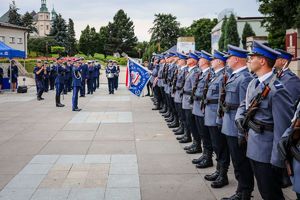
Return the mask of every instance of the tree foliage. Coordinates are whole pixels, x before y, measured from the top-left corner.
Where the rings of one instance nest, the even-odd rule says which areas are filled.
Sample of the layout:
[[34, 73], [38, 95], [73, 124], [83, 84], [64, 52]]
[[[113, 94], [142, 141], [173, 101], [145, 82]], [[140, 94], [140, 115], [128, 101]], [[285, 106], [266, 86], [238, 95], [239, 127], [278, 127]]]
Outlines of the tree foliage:
[[244, 49], [248, 48], [246, 46], [246, 41], [247, 37], [256, 36], [256, 35], [252, 28], [250, 24], [246, 22], [244, 26], [242, 36], [242, 41], [243, 47]]

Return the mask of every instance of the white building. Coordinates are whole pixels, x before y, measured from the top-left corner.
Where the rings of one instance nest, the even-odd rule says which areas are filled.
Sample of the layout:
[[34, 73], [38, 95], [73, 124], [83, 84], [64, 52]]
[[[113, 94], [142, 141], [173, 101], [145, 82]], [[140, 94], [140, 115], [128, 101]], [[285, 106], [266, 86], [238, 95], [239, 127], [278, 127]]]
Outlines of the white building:
[[0, 41], [13, 48], [18, 50], [25, 51], [27, 56], [27, 39], [28, 29], [24, 27], [14, 25], [7, 23], [0, 22]]
[[[268, 34], [268, 31], [267, 33], [266, 28], [261, 26], [261, 23], [264, 18], [262, 17], [237, 17], [237, 27], [240, 39], [240, 47], [242, 47], [242, 33], [246, 22], [248, 22], [257, 36], [265, 36], [265, 38]], [[211, 34], [211, 43], [212, 51], [215, 49], [219, 49], [218, 43], [221, 36], [221, 29], [223, 22], [224, 16], [227, 16], [227, 19], [233, 11], [229, 9], [224, 11], [228, 13], [224, 13], [224, 12], [219, 15], [219, 17], [217, 25], [212, 29]]]

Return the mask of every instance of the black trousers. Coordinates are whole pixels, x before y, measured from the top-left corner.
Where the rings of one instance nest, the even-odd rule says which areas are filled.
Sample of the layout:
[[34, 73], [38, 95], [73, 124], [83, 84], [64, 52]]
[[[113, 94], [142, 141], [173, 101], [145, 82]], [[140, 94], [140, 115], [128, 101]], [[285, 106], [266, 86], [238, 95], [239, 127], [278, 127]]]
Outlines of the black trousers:
[[230, 162], [230, 157], [225, 135], [221, 133], [220, 129], [216, 126], [208, 126], [208, 128], [210, 135], [213, 149], [215, 153], [217, 158], [216, 159], [220, 167], [221, 167], [225, 170], [228, 170]]
[[238, 192], [245, 192], [250, 193], [253, 191], [254, 187], [254, 177], [250, 162], [248, 158], [246, 156], [247, 146], [245, 145], [240, 147], [238, 144], [238, 138], [236, 137], [230, 136], [226, 136], [227, 143], [230, 154], [231, 159], [233, 164], [235, 177], [238, 182], [237, 191]]
[[152, 93], [150, 93], [152, 86], [151, 82], [149, 81], [147, 84], [147, 94], [151, 95], [150, 94]]
[[114, 85], [115, 79], [113, 78], [108, 78], [108, 85], [109, 93], [114, 93]]
[[175, 106], [174, 99], [171, 95], [172, 94], [167, 95], [169, 96], [170, 105], [171, 111], [172, 112], [174, 116], [178, 117], [178, 114], [177, 114]]
[[164, 87], [159, 87], [161, 94], [162, 100], [162, 102], [165, 106], [166, 102], [166, 99], [164, 89]]
[[48, 92], [49, 88], [49, 78], [45, 78], [44, 81], [44, 91], [47, 92]]
[[207, 152], [208, 152], [212, 153], [213, 151], [212, 143], [211, 140], [209, 131], [207, 126], [204, 125], [204, 117], [196, 116], [195, 117], [196, 127], [197, 127], [199, 135], [202, 141], [203, 145], [203, 149]]
[[154, 95], [154, 96], [160, 105], [161, 107], [162, 103], [162, 95], [159, 87], [157, 85], [153, 87]]
[[85, 96], [86, 92], [86, 79], [83, 78], [81, 82], [82, 83], [82, 87], [80, 89], [80, 96]]
[[282, 193], [281, 185], [282, 169], [272, 165], [269, 163], [263, 163], [255, 161], [251, 159], [250, 158], [250, 162], [256, 179], [259, 191], [261, 195], [264, 200], [284, 200], [283, 191]]
[[99, 84], [100, 84], [99, 80], [99, 76], [97, 76], [96, 79], [96, 87], [99, 88]]
[[185, 119], [185, 115], [182, 108], [182, 103], [175, 103], [175, 108], [178, 114], [178, 117], [180, 121], [182, 124], [183, 126], [185, 122], [184, 123]]
[[51, 77], [49, 78], [50, 82], [50, 90], [54, 90], [55, 81], [55, 77]]
[[[187, 137], [191, 137], [193, 133], [194, 134], [197, 130], [196, 129], [195, 123], [195, 120], [193, 116], [192, 111], [191, 109], [183, 109], [185, 116], [185, 127], [187, 130]], [[193, 136], [194, 138], [194, 135]]]

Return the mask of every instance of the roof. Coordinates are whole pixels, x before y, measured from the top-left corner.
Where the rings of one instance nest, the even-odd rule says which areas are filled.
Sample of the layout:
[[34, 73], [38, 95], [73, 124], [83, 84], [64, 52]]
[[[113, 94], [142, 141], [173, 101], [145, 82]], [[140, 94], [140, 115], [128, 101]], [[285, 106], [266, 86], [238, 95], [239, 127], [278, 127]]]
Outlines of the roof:
[[28, 28], [20, 26], [15, 25], [8, 23], [0, 22], [0, 27], [4, 27], [13, 29], [26, 30], [24, 31], [30, 30]]
[[0, 17], [0, 22], [8, 23], [9, 19], [9, 9], [5, 14]]

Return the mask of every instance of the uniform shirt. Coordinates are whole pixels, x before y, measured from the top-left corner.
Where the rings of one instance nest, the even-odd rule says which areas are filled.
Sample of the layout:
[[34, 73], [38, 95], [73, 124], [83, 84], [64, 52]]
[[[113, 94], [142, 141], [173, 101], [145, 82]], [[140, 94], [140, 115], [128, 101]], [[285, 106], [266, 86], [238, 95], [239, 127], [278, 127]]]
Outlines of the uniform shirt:
[[79, 66], [79, 71], [81, 72], [82, 80], [83, 82], [87, 77], [88, 72], [88, 68], [87, 64], [81, 64], [83, 65]]
[[106, 67], [106, 74], [113, 73], [114, 75], [117, 71], [117, 70], [115, 66], [110, 66]]
[[153, 83], [155, 78], [158, 76], [159, 65], [158, 64], [154, 66], [151, 74], [150, 82]]
[[[13, 79], [17, 79], [18, 77], [18, 67], [15, 65], [11, 66], [12, 75], [11, 73], [11, 75]], [[8, 67], [8, 77], [10, 77], [10, 67]]]
[[[240, 103], [241, 102], [245, 100], [246, 93], [248, 85], [252, 79], [252, 77], [247, 67], [246, 66], [240, 68], [232, 73], [227, 82], [225, 88], [226, 93], [225, 100], [225, 105], [235, 106], [238, 107]], [[223, 122], [222, 127], [222, 133], [226, 135], [231, 136], [238, 137], [238, 130], [235, 124], [235, 116], [237, 111], [237, 107], [236, 109], [230, 110], [228, 112], [224, 112]]]
[[159, 64], [158, 77], [157, 75], [158, 79], [157, 86], [159, 87], [163, 87], [163, 73], [165, 65], [166, 64]]
[[192, 109], [192, 106], [190, 102], [191, 95], [192, 89], [195, 84], [195, 82], [200, 73], [201, 70], [196, 66], [192, 67], [189, 67], [188, 69], [188, 73], [185, 78], [185, 82], [183, 90], [184, 92], [183, 91], [182, 108], [185, 109]]
[[82, 86], [81, 81], [82, 83], [82, 79], [79, 68], [75, 67], [73, 67], [72, 70], [72, 83], [73, 87], [80, 87]]
[[176, 92], [175, 91], [174, 102], [177, 103], [182, 103], [182, 93], [184, 85], [186, 74], [187, 76], [188, 71], [188, 67], [186, 66], [182, 66], [181, 68], [180, 66], [177, 76], [177, 80], [175, 84]]
[[88, 66], [88, 70], [87, 79], [93, 79], [94, 77], [94, 67], [92, 66]]
[[295, 102], [299, 99], [300, 95], [300, 80], [298, 76], [293, 73], [290, 69], [285, 69], [282, 74], [279, 78], [280, 82], [284, 85], [291, 96], [291, 97], [294, 103]]
[[40, 68], [36, 66], [35, 65], [33, 72], [35, 75], [35, 79], [36, 81], [40, 81], [44, 80], [44, 70], [42, 70], [38, 75], [37, 72], [42, 68]]
[[[218, 100], [219, 98], [219, 92], [220, 82], [223, 81], [223, 73], [225, 69], [223, 68], [216, 70], [209, 84], [208, 90], [206, 98], [208, 100]], [[205, 118], [204, 116], [206, 126], [217, 126], [218, 124], [216, 123], [217, 119], [217, 114], [218, 104], [207, 104], [205, 107]]]
[[[195, 92], [194, 96], [199, 98], [203, 97], [203, 92], [207, 78], [208, 74], [211, 73], [211, 69], [208, 67], [202, 71], [202, 75], [199, 77], [199, 81]], [[201, 109], [201, 101], [199, 100], [194, 100], [193, 105], [192, 112], [194, 115], [204, 117], [204, 114]]]
[[56, 65], [58, 66], [55, 66], [54, 70], [55, 70], [57, 75], [55, 79], [55, 84], [62, 84], [64, 83], [65, 69], [66, 68], [64, 68], [60, 65]]
[[[273, 131], [268, 131], [266, 130], [262, 133], [256, 133], [253, 129], [249, 128], [248, 134], [247, 157], [253, 160], [264, 163], [269, 163], [278, 167], [284, 167], [283, 161], [280, 160], [277, 147], [279, 141], [284, 132], [288, 128], [293, 112], [293, 103], [291, 98], [285, 87], [277, 80], [273, 84], [269, 85], [271, 90], [266, 98], [260, 103], [259, 108], [256, 113], [253, 119], [264, 123], [273, 125]], [[243, 118], [246, 111], [252, 99], [255, 98], [258, 93], [262, 92], [264, 84], [268, 84], [271, 80], [273, 76], [273, 72], [270, 72], [262, 76], [253, 80], [248, 84], [245, 100], [243, 101], [238, 109], [235, 119]]]
[[171, 94], [171, 89], [170, 91], [171, 87], [170, 86], [172, 83], [173, 74], [175, 73], [175, 69], [178, 67], [174, 64], [176, 63], [172, 63], [170, 64], [169, 64], [167, 76], [167, 83], [165, 85], [165, 91], [167, 94]]
[[100, 74], [99, 69], [100, 71], [100, 64], [99, 66], [98, 64], [94, 66], [94, 78], [98, 78]]

